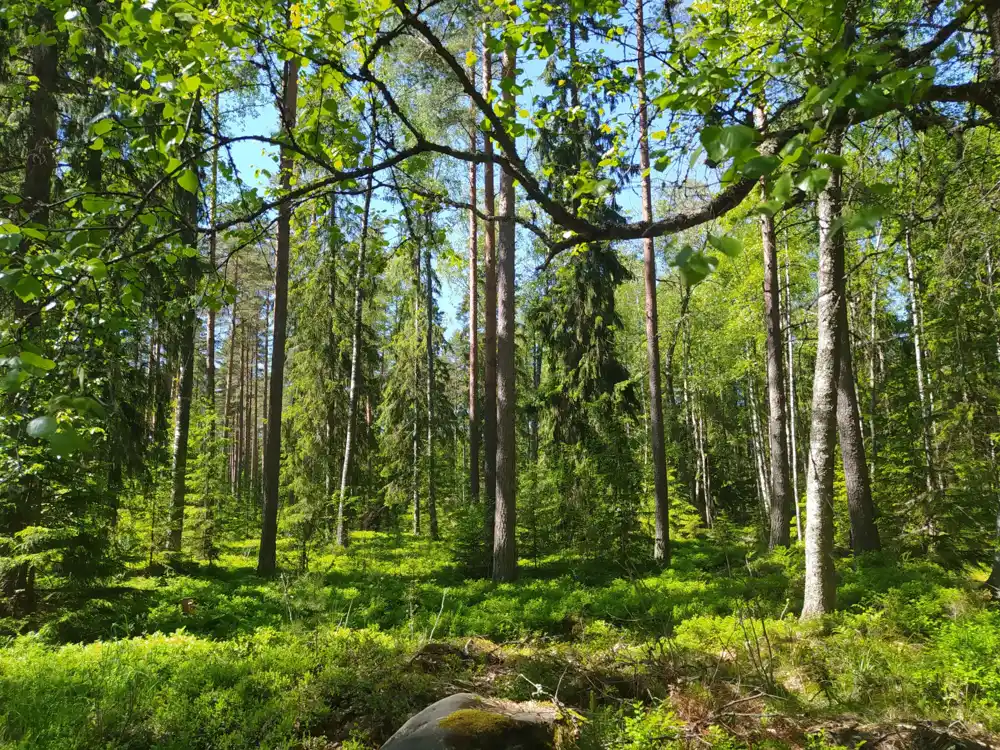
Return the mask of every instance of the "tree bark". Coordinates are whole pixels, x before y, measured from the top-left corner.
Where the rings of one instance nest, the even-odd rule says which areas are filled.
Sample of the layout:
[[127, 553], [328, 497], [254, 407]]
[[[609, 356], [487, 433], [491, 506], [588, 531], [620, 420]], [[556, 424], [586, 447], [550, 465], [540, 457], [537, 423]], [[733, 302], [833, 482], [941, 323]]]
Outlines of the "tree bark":
[[[771, 499], [769, 549], [790, 545], [790, 525], [793, 496], [789, 474], [786, 426], [787, 400], [782, 352], [780, 286], [776, 236], [773, 216], [762, 212], [760, 222], [764, 261], [764, 292], [766, 331], [768, 414], [768, 432], [770, 451]], [[767, 122], [763, 106], [756, 106], [754, 114], [756, 130], [764, 132]], [[761, 192], [763, 198], [766, 192], [762, 177]]]
[[[496, 228], [494, 217], [496, 213], [493, 158], [494, 148], [490, 135], [486, 132], [483, 139], [484, 211], [489, 218], [485, 219], [484, 257], [484, 332], [483, 339], [484, 371], [483, 436], [485, 507], [485, 534], [486, 550], [494, 549], [496, 501], [497, 393], [497, 303]], [[488, 99], [492, 92], [492, 53], [489, 48], [490, 37], [487, 26], [483, 29], [483, 93]]]
[[428, 514], [429, 536], [431, 540], [438, 540], [438, 523], [436, 507], [435, 480], [435, 470], [434, 411], [433, 398], [435, 385], [434, 366], [434, 290], [430, 230], [425, 239], [424, 253], [426, 272], [426, 347], [427, 379], [426, 400], [427, 434], [426, 448], [428, 483], [428, 499], [427, 506]]
[[[497, 402], [495, 535], [493, 550], [493, 580], [498, 582], [511, 581], [517, 576], [516, 518], [516, 444], [515, 421], [516, 398], [515, 337], [515, 231], [514, 222], [515, 200], [514, 176], [504, 168], [501, 173], [497, 261], [498, 270], [497, 281]], [[503, 76], [508, 85], [504, 87], [503, 98], [510, 108], [515, 106], [512, 88], [516, 75], [516, 48], [509, 43], [503, 53]]]
[[792, 499], [794, 506], [794, 510], [798, 544], [803, 542], [803, 529], [801, 519], [799, 496], [797, 425], [797, 414], [798, 410], [796, 397], [794, 357], [794, 340], [791, 316], [791, 292], [789, 267], [790, 263], [786, 244], [785, 265], [785, 324], [787, 331], [787, 343], [788, 359], [787, 363], [788, 387], [788, 410], [789, 433], [788, 438], [790, 447], [792, 482]]
[[[478, 402], [478, 296], [478, 225], [476, 213], [477, 199], [477, 167], [475, 162], [469, 162], [469, 202], [472, 207], [469, 212], [469, 391], [468, 395], [469, 433], [469, 479], [470, 499], [472, 503], [478, 503], [480, 498], [480, 483], [479, 460], [480, 432]], [[470, 151], [475, 154], [478, 147], [477, 128], [477, 108], [473, 103], [469, 122], [470, 132]], [[475, 67], [470, 65], [469, 72], [470, 80], [475, 84]]]
[[[653, 556], [656, 562], [665, 566], [670, 564], [669, 509], [661, 387], [659, 343], [656, 289], [656, 263], [653, 238], [649, 237], [643, 240], [644, 256], [645, 318], [650, 399], [649, 405], [652, 459], [654, 480], [655, 534]], [[652, 221], [652, 205], [648, 132], [648, 117], [645, 80], [645, 53], [643, 0], [635, 0], [636, 38], [638, 54], [639, 138], [640, 167], [642, 174], [642, 212], [644, 221]]]
[[[287, 319], [290, 243], [291, 204], [285, 202], [279, 208], [278, 213], [275, 267], [273, 335], [264, 461], [264, 491], [261, 539], [258, 560], [258, 574], [269, 575], [275, 572], [281, 455], [281, 430]], [[285, 62], [282, 99], [279, 104], [282, 130], [290, 134], [296, 124], [298, 88], [299, 58], [294, 56]], [[281, 190], [284, 194], [290, 189], [294, 165], [291, 151], [283, 147], [279, 154]]]
[[[213, 415], [210, 436], [214, 439], [215, 427], [216, 350], [216, 314], [214, 308], [210, 307], [207, 314], [206, 371], [206, 396], [208, 405]], [[210, 223], [213, 228], [209, 234], [209, 261], [211, 273], [216, 274], [217, 242], [217, 233], [214, 228], [218, 218], [218, 171], [219, 151], [217, 147], [213, 149], [211, 174]], [[219, 95], [216, 91], [213, 100], [213, 138], [218, 143], [220, 122]]]
[[[186, 501], [186, 477], [193, 385], [195, 334], [197, 319], [191, 298], [194, 292], [197, 264], [189, 257], [183, 261], [184, 286], [188, 299], [180, 323], [178, 395], [175, 412], [173, 455], [171, 470], [172, 482], [170, 524], [167, 546], [168, 551], [175, 553], [181, 552]], [[175, 194], [178, 213], [184, 223], [179, 238], [185, 246], [195, 248], [197, 244], [198, 197], [196, 192], [190, 192], [178, 186]], [[197, 110], [193, 114], [192, 121], [199, 122], [201, 118], [201, 106], [197, 101], [191, 105]]]
[[[333, 502], [336, 461], [334, 446], [336, 431], [336, 392], [339, 373], [338, 343], [336, 333], [336, 307], [338, 280], [337, 262], [338, 258], [336, 197], [331, 195], [328, 222], [327, 255], [326, 261], [328, 277], [328, 288], [330, 312], [328, 321], [327, 362], [328, 390], [327, 395], [326, 444], [325, 448], [327, 455], [325, 474], [326, 507]], [[324, 510], [328, 530], [330, 516], [329, 511]]]
[[[25, 138], [28, 146], [21, 196], [28, 221], [46, 228], [49, 223], [49, 209], [56, 166], [55, 151], [58, 134], [58, 112], [55, 94], [58, 81], [58, 45], [39, 43], [31, 49], [31, 74], [35, 77], [36, 85], [29, 93]], [[35, 605], [34, 572], [31, 564], [21, 563], [3, 575], [0, 590], [12, 599], [14, 613], [31, 611]], [[5, 529], [0, 530], [12, 536], [32, 524], [35, 510], [32, 506], [33, 491], [23, 478], [4, 491], [12, 509]], [[34, 311], [31, 304], [14, 295], [14, 318], [21, 323], [26, 338], [40, 322], [41, 310]], [[32, 21], [42, 38], [56, 33], [56, 22], [51, 9], [39, 3]], [[28, 256], [30, 239], [22, 233], [18, 253], [23, 262]]]
[[854, 552], [869, 552], [881, 549], [880, 537], [875, 521], [875, 509], [872, 497], [868, 463], [866, 457], [855, 384], [846, 298], [846, 280], [842, 273], [838, 281], [837, 297], [840, 301], [838, 312], [838, 381], [837, 422], [848, 502]]
[[[336, 541], [337, 547], [346, 548], [349, 543], [348, 521], [346, 517], [345, 500], [349, 486], [348, 482], [356, 430], [357, 412], [361, 375], [360, 368], [364, 294], [363, 287], [373, 187], [373, 177], [370, 173], [367, 178], [357, 267], [355, 277], [351, 366], [344, 457], [341, 474]], [[370, 160], [374, 160], [377, 126], [375, 109], [373, 104], [369, 152]]]
[[841, 173], [835, 168], [827, 185], [819, 195], [817, 208], [820, 232], [817, 319], [817, 351], [814, 375], [810, 443], [807, 468], [807, 522], [805, 536], [805, 586], [802, 619], [807, 620], [831, 612], [835, 606], [836, 586], [833, 553], [833, 495], [839, 363], [838, 329], [840, 318], [838, 312], [841, 304], [839, 279], [844, 273], [844, 239], [839, 224], [841, 213]]

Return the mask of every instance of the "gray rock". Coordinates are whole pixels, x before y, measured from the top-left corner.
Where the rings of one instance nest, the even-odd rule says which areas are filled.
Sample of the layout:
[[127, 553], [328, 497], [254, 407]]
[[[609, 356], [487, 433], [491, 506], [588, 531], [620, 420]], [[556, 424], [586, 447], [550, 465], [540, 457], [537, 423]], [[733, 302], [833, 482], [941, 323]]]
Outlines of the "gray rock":
[[411, 718], [382, 746], [382, 750], [550, 750], [553, 746], [553, 737], [556, 715], [552, 705], [533, 703], [511, 703], [489, 700], [470, 693], [460, 693], [445, 698], [429, 706]]

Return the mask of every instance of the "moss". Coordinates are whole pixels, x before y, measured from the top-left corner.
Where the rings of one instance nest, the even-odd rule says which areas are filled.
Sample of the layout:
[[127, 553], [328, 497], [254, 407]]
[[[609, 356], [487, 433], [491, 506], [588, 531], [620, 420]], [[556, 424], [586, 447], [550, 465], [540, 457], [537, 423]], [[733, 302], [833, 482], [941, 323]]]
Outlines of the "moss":
[[517, 747], [527, 750], [550, 748], [552, 744], [551, 732], [546, 725], [518, 721], [504, 714], [482, 709], [469, 708], [458, 710], [438, 721], [440, 727], [449, 731], [447, 741], [449, 746], [455, 750], [510, 750]]
[[506, 715], [486, 710], [470, 708], [456, 711], [438, 722], [440, 726], [447, 729], [456, 734], [471, 736], [477, 736], [498, 734], [518, 728], [518, 722]]

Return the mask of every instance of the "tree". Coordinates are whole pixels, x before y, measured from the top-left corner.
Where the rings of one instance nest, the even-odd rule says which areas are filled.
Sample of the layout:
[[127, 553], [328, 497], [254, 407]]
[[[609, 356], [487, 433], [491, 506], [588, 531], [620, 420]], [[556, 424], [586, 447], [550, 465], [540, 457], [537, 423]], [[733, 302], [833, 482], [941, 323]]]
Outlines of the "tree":
[[[515, 210], [514, 176], [507, 168], [501, 174], [497, 255], [497, 322], [496, 514], [493, 554], [493, 581], [513, 581], [517, 573], [516, 518], [516, 442], [515, 419], [516, 397], [515, 340], [515, 240], [514, 214]], [[516, 84], [516, 49], [512, 42], [506, 42], [502, 63], [502, 101], [507, 112], [512, 112], [515, 106], [514, 88]]]
[[[659, 331], [657, 310], [656, 265], [653, 237], [646, 237], [643, 241], [644, 250], [643, 267], [646, 306], [645, 310], [649, 390], [649, 422], [654, 480], [655, 531], [654, 558], [660, 564], [669, 565], [670, 558], [669, 539], [669, 512], [660, 370]], [[645, 88], [645, 56], [643, 0], [636, 0], [636, 29], [640, 135], [639, 139], [640, 167], [642, 171], [642, 207], [644, 221], [652, 222], [652, 204], [647, 106]]]
[[[276, 555], [280, 484], [281, 448], [281, 434], [287, 325], [290, 238], [292, 206], [283, 202], [279, 208], [275, 262], [274, 307], [271, 363], [263, 470], [264, 484], [263, 520], [258, 558], [258, 574], [265, 575], [273, 573], [276, 566]], [[296, 125], [298, 92], [299, 60], [294, 56], [285, 61], [282, 82], [282, 96], [278, 106], [282, 130], [290, 136]], [[282, 146], [280, 156], [280, 188], [286, 193], [292, 185], [294, 164], [292, 151]]]

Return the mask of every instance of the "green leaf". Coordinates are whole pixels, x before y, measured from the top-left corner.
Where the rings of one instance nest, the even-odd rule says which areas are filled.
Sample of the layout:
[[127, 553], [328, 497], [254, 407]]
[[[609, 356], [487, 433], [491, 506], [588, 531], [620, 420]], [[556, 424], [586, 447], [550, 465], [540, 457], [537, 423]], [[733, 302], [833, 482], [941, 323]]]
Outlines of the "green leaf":
[[784, 173], [772, 184], [770, 193], [773, 200], [783, 203], [788, 201], [791, 195], [792, 187], [792, 180], [790, 174]]
[[37, 438], [46, 438], [57, 430], [57, 423], [55, 418], [51, 416], [42, 416], [34, 419], [29, 422], [27, 428], [27, 432], [30, 437]]
[[103, 119], [95, 124], [93, 127], [93, 131], [96, 136], [103, 136], [112, 130], [114, 123], [111, 119]]
[[199, 182], [197, 174], [194, 170], [188, 169], [182, 172], [177, 178], [177, 182], [181, 188], [193, 194], [197, 194]]
[[465, 59], [465, 63], [466, 67], [471, 68], [475, 66], [478, 58], [474, 50], [469, 50], [466, 54]]
[[71, 426], [66, 426], [58, 430], [49, 436], [49, 442], [51, 450], [60, 455], [68, 455], [82, 450], [87, 447], [87, 443], [77, 430]]
[[832, 173], [829, 169], [821, 168], [808, 170], [798, 184], [799, 189], [810, 194], [815, 194], [820, 192], [828, 183]]
[[753, 143], [756, 137], [756, 132], [753, 128], [743, 125], [734, 125], [723, 128], [720, 137], [720, 142], [727, 150], [729, 155], [734, 155]]
[[21, 351], [18, 356], [21, 362], [41, 370], [48, 371], [54, 368], [57, 363], [36, 353], [28, 351]]
[[750, 179], [758, 179], [763, 176], [771, 173], [780, 163], [780, 158], [776, 156], [757, 156], [752, 158], [743, 165], [740, 170], [744, 177]]
[[107, 277], [107, 269], [105, 264], [100, 258], [93, 258], [86, 261], [85, 266], [88, 272], [96, 282], [102, 280]]
[[27, 302], [42, 295], [43, 289], [40, 281], [33, 276], [27, 275], [22, 275], [14, 288], [14, 292], [22, 301]]
[[845, 169], [848, 165], [847, 160], [842, 156], [838, 154], [828, 153], [815, 154], [815, 159], [819, 162], [833, 169]]
[[708, 240], [711, 245], [728, 257], [733, 258], [738, 256], [743, 251], [743, 245], [741, 241], [734, 237], [730, 236], [719, 236], [709, 233]]
[[715, 126], [708, 126], [701, 131], [699, 135], [700, 140], [710, 160], [714, 162], [720, 162], [725, 158], [726, 150], [720, 141], [722, 134], [722, 128]]

